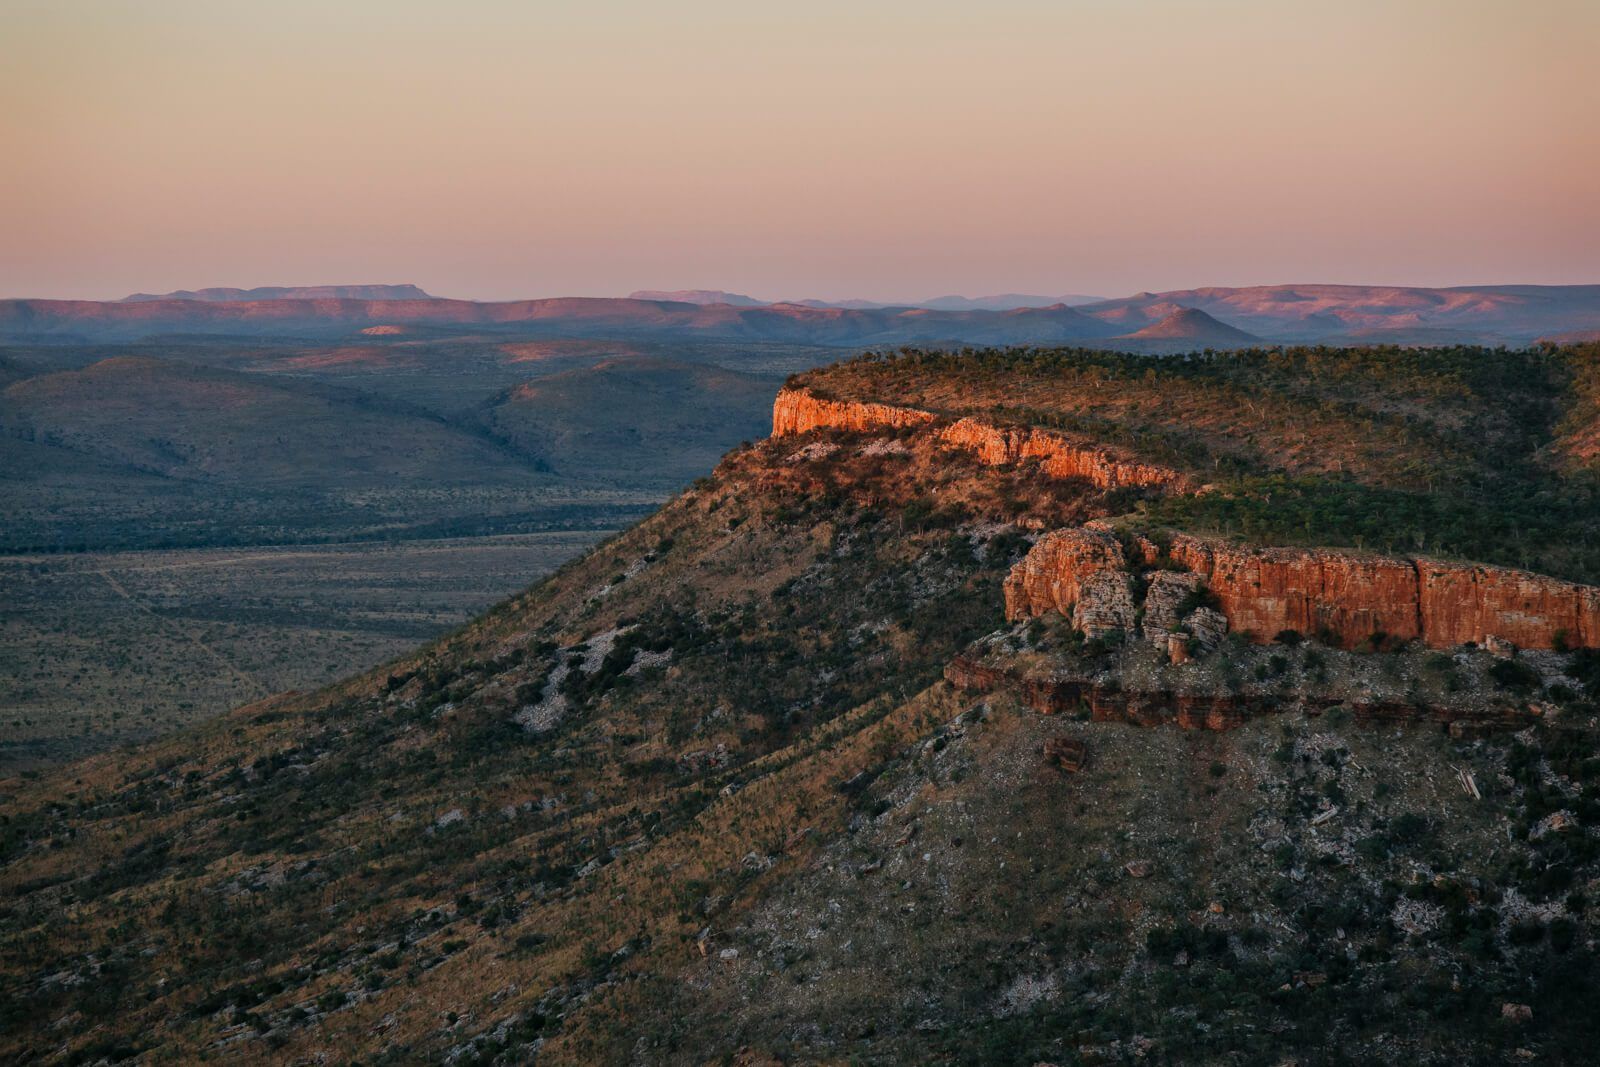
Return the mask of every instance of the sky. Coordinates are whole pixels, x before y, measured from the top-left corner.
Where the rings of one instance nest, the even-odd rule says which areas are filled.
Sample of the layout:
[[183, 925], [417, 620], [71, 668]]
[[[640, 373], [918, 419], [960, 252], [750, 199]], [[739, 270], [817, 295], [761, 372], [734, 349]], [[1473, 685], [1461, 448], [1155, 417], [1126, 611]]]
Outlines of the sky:
[[1592, 73], [1600, 10], [1595, 0], [852, 0], [848, 2], [437, 0], [0, 0], [0, 296], [100, 298], [205, 286], [412, 282], [438, 294], [482, 299], [626, 293], [635, 288], [723, 288], [767, 298], [919, 299], [947, 293], [1125, 294], [1206, 285], [1324, 282], [1425, 285], [1600, 282], [1600, 81]]

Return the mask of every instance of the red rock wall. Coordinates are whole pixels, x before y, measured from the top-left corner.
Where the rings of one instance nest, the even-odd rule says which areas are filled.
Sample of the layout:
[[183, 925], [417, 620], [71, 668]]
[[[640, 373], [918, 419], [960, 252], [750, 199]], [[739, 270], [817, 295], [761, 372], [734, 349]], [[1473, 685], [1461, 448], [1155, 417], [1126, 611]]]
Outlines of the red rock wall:
[[898, 428], [925, 424], [936, 419], [932, 413], [911, 408], [880, 404], [835, 401], [818, 398], [808, 391], [784, 389], [778, 395], [774, 404], [772, 436], [783, 436], [804, 433], [814, 429], [827, 428], [862, 431], [884, 428]]
[[[1550, 648], [1560, 632], [1571, 646], [1600, 647], [1600, 590], [1522, 571], [1424, 560], [1373, 557], [1326, 550], [1250, 548], [1180, 536], [1171, 549], [1175, 561], [1206, 577], [1234, 631], [1250, 631], [1258, 641], [1267, 641], [1288, 628], [1309, 636], [1331, 634], [1341, 645], [1356, 646], [1376, 632], [1441, 648], [1499, 637], [1522, 647]], [[1081, 478], [1107, 489], [1135, 486], [1187, 491], [1194, 487], [1181, 472], [1124, 458], [1109, 450], [1037, 428], [997, 426], [964, 417], [936, 429], [939, 440], [993, 465], [1035, 461], [1051, 477]], [[1126, 567], [1122, 550], [1108, 534], [1086, 537], [1082, 531], [1062, 531], [1043, 538], [1005, 581], [1006, 614], [1012, 620], [1054, 611], [1068, 612], [1078, 598], [1080, 578], [1091, 572]], [[822, 399], [803, 389], [784, 389], [774, 403], [773, 436], [786, 436], [824, 427], [856, 431], [923, 426], [941, 421], [933, 412], [898, 405]]]
[[1331, 551], [1240, 547], [1180, 536], [1171, 547], [1172, 559], [1205, 577], [1233, 631], [1250, 631], [1258, 641], [1269, 641], [1281, 631], [1293, 629], [1309, 637], [1331, 632], [1345, 647], [1355, 646], [1378, 631], [1404, 641], [1424, 636], [1419, 608], [1415, 565], [1408, 560], [1365, 557]]
[[1092, 574], [1107, 570], [1124, 570], [1126, 565], [1125, 555], [1119, 542], [1108, 532], [1085, 527], [1054, 531], [1042, 537], [1008, 575], [1003, 585], [1006, 619], [1013, 620], [1037, 616], [1052, 611], [1068, 615], [1080, 597], [1082, 581]]
[[[1307, 636], [1329, 635], [1341, 646], [1354, 648], [1376, 632], [1441, 648], [1498, 637], [1523, 648], [1552, 648], [1559, 633], [1571, 647], [1600, 647], [1600, 588], [1575, 584], [1528, 572], [1438, 561], [1367, 556], [1329, 550], [1238, 546], [1179, 534], [1169, 550], [1174, 561], [1205, 577], [1233, 631], [1249, 631], [1257, 642], [1271, 641], [1280, 631], [1293, 629]], [[1088, 529], [1055, 532], [1041, 539], [1007, 577], [1004, 588], [1007, 619], [1017, 620], [1052, 611], [1069, 612], [1086, 575], [1126, 565], [1121, 547], [1107, 532]]]
[[1425, 560], [1418, 560], [1420, 616], [1429, 644], [1442, 647], [1470, 641], [1482, 643], [1487, 636], [1499, 636], [1521, 647], [1551, 648], [1559, 630], [1570, 647], [1600, 647], [1600, 588], [1579, 585], [1528, 572]]
[[[1083, 478], [1106, 490], [1127, 487], [1188, 488], [1188, 479], [1176, 470], [1130, 460], [1091, 443], [1073, 441], [1058, 433], [1035, 428], [994, 426], [972, 418], [961, 418], [937, 430], [941, 443], [968, 451], [989, 466], [1037, 460], [1045, 474], [1060, 478]], [[937, 421], [937, 415], [920, 409], [883, 404], [819, 399], [804, 389], [784, 389], [774, 403], [773, 436], [786, 436], [824, 427], [856, 431], [923, 425]]]
[[1187, 479], [1175, 470], [1122, 458], [1107, 450], [1090, 444], [1071, 441], [1059, 434], [1035, 428], [993, 426], [971, 418], [963, 418], [939, 431], [941, 441], [974, 452], [983, 462], [994, 465], [1038, 460], [1044, 473], [1057, 478], [1081, 478], [1107, 489], [1130, 487], [1180, 488], [1187, 486]]

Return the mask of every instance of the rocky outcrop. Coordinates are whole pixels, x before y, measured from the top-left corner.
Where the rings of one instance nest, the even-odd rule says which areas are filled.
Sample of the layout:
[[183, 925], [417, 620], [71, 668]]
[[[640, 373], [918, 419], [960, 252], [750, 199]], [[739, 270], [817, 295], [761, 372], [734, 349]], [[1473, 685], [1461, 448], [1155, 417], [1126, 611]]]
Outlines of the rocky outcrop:
[[[1146, 635], [1161, 640], [1177, 628], [1176, 609], [1194, 582], [1204, 580], [1229, 628], [1265, 643], [1288, 629], [1344, 647], [1356, 647], [1378, 635], [1401, 641], [1419, 640], [1431, 647], [1508, 642], [1522, 648], [1600, 647], [1600, 589], [1522, 571], [1432, 560], [1369, 556], [1331, 550], [1251, 547], [1178, 534], [1168, 551], [1171, 560], [1197, 578], [1153, 574], [1144, 607]], [[1015, 620], [1055, 610], [1073, 617], [1089, 576], [1108, 570], [1126, 571], [1130, 566], [1118, 540], [1103, 528], [1058, 531], [1042, 538], [1008, 576], [1004, 588], [1007, 618]]]
[[1187, 608], [1192, 607], [1195, 599], [1204, 585], [1204, 579], [1199, 575], [1187, 572], [1169, 571], [1157, 571], [1150, 577], [1145, 598], [1143, 624], [1144, 635], [1153, 642], [1161, 643], [1176, 635]]
[[1557, 633], [1571, 647], [1600, 647], [1600, 588], [1571, 583], [1528, 572], [1425, 560], [1417, 561], [1420, 621], [1426, 639], [1432, 645], [1445, 646], [1471, 641], [1487, 645], [1491, 637], [1503, 639], [1521, 648], [1546, 648], [1554, 646]]
[[774, 403], [772, 435], [776, 437], [800, 434], [816, 429], [840, 429], [860, 432], [889, 428], [903, 428], [927, 424], [937, 418], [932, 413], [912, 408], [873, 403], [831, 400], [820, 398], [806, 390], [785, 389], [780, 391]]
[[1007, 619], [1032, 617], [1055, 611], [1070, 616], [1081, 596], [1083, 581], [1096, 573], [1126, 570], [1126, 556], [1119, 541], [1107, 530], [1091, 526], [1057, 531], [1044, 535], [1009, 573], [1003, 585]]
[[1135, 605], [1133, 576], [1124, 572], [1107, 570], [1088, 575], [1080, 582], [1080, 593], [1073, 607], [1071, 617], [1074, 627], [1092, 637], [1115, 631], [1131, 632], [1137, 623], [1137, 609]]
[[1182, 624], [1192, 635], [1192, 639], [1200, 649], [1208, 651], [1218, 646], [1229, 631], [1230, 625], [1225, 614], [1203, 606], [1192, 611], [1182, 620]]
[[[1082, 527], [1055, 531], [1044, 536], [1009, 573], [1003, 585], [1006, 617], [1014, 621], [1055, 611], [1069, 618], [1075, 628], [1093, 637], [1116, 629], [1131, 633], [1140, 623], [1140, 607], [1127, 554], [1117, 537], [1104, 525], [1092, 524]], [[1213, 647], [1229, 629], [1226, 617], [1199, 605], [1195, 595], [1205, 584], [1203, 575], [1165, 570], [1150, 572], [1143, 598], [1143, 632], [1146, 638], [1165, 647], [1171, 639], [1197, 640], [1203, 648]], [[1137, 554], [1146, 558], [1155, 547], [1144, 541], [1136, 542]]]
[[962, 418], [938, 431], [939, 439], [949, 445], [967, 450], [986, 463], [996, 465], [1037, 460], [1043, 473], [1055, 478], [1081, 478], [1105, 489], [1132, 488], [1186, 489], [1190, 487], [1187, 478], [1176, 470], [1133, 460], [1086, 442], [1074, 441], [1057, 432], [1027, 427], [1000, 427], [971, 418]]
[[1172, 560], [1204, 578], [1233, 630], [1250, 632], [1257, 640], [1270, 641], [1281, 631], [1292, 630], [1351, 648], [1380, 632], [1401, 641], [1423, 637], [1418, 608], [1416, 567], [1411, 560], [1369, 557], [1331, 551], [1236, 546], [1179, 535], [1169, 549]]
[[1073, 439], [1061, 433], [1033, 427], [1006, 427], [965, 416], [946, 423], [935, 413], [911, 407], [820, 398], [806, 389], [783, 389], [774, 402], [773, 436], [785, 436], [822, 428], [861, 431], [939, 424], [935, 434], [942, 444], [968, 452], [990, 466], [1036, 461], [1042, 473], [1054, 478], [1080, 478], [1106, 489], [1137, 487], [1179, 490], [1192, 489], [1188, 477], [1173, 469], [1138, 461], [1091, 442]]

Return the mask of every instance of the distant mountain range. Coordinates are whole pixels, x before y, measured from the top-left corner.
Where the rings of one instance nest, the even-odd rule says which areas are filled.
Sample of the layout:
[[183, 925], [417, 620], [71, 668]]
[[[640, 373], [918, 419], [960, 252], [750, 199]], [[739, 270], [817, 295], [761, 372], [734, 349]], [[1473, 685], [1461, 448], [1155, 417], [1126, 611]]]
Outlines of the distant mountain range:
[[430, 295], [415, 285], [405, 284], [395, 285], [371, 284], [367, 285], [345, 285], [238, 288], [208, 288], [197, 290], [179, 290], [164, 294], [135, 293], [123, 298], [123, 303], [171, 300], [186, 300], [216, 302], [242, 302], [266, 300], [301, 299], [409, 300], [414, 299], [433, 299]]
[[983, 310], [1009, 310], [1021, 308], [1041, 308], [1062, 304], [1076, 306], [1101, 302], [1106, 298], [1085, 295], [1045, 296], [1010, 293], [971, 298], [959, 295], [943, 296], [920, 301], [896, 303], [857, 299], [834, 300], [806, 299], [791, 301], [765, 301], [747, 295], [719, 290], [692, 289], [688, 290], [638, 290], [628, 295], [630, 299], [673, 301], [702, 305], [721, 304], [742, 307], [755, 307], [786, 303], [815, 308], [838, 308], [856, 310], [869, 310], [902, 307], [958, 311]]
[[[1155, 352], [1183, 344], [1240, 345], [1254, 341], [1294, 343], [1527, 343], [1544, 336], [1576, 335], [1600, 328], [1600, 285], [1552, 286], [1508, 285], [1440, 289], [1341, 285], [1277, 285], [1148, 293], [1072, 306], [1066, 302], [1001, 309], [978, 307], [835, 306], [812, 302], [766, 304], [738, 294], [695, 290], [659, 294], [676, 298], [573, 298], [483, 302], [400, 295], [421, 290], [411, 286], [362, 286], [273, 291], [287, 293], [382, 289], [386, 297], [302, 296], [255, 297], [260, 290], [202, 290], [195, 294], [118, 301], [0, 300], [0, 337], [111, 340], [165, 334], [346, 336], [378, 326], [515, 333], [522, 336], [750, 340], [847, 347], [886, 344], [1090, 344]], [[973, 304], [1010, 298], [940, 298]], [[240, 293], [244, 296], [204, 296], [200, 293]]]
[[1082, 306], [1101, 302], [1106, 298], [1080, 294], [1070, 294], [1059, 296], [1047, 296], [1011, 293], [970, 298], [959, 295], [947, 295], [920, 302], [918, 306], [939, 310], [1004, 310], [1018, 308], [1040, 308], [1063, 304], [1070, 306]]
[[629, 294], [628, 299], [636, 300], [678, 302], [705, 306], [709, 305], [722, 304], [739, 307], [755, 307], [764, 306], [769, 303], [746, 295], [718, 290], [688, 289], [686, 290], [637, 290]]

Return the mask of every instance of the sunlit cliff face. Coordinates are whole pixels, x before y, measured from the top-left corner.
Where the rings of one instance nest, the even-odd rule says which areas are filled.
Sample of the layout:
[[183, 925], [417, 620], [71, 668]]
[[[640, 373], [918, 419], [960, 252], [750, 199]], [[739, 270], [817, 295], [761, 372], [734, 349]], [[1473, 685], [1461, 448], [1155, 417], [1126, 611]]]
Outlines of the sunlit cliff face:
[[1421, 4], [1225, 2], [909, 4], [758, 7], [708, 0], [682, 5], [476, 5], [467, 15], [362, 0], [327, 11], [308, 4], [208, 5], [174, 2], [123, 6], [10, 5], [0, 19], [0, 127], [10, 164], [0, 176], [0, 294], [98, 297], [210, 284], [412, 278], [433, 292], [488, 298], [715, 284], [771, 296], [920, 298], [951, 291], [1102, 292], [1293, 280], [1438, 284], [1585, 281], [1600, 273], [1600, 203], [1589, 180], [1600, 158], [1596, 92], [1582, 51], [1600, 32], [1600, 9], [1586, 2]]

